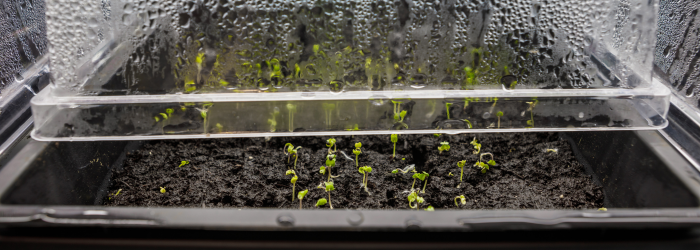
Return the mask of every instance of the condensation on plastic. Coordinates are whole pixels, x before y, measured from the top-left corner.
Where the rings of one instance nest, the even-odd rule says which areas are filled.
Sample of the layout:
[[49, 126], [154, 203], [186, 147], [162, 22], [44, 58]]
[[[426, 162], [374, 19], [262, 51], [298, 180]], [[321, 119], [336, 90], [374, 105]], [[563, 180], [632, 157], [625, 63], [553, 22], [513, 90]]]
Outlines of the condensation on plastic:
[[33, 134], [37, 139], [52, 140], [167, 138], [234, 136], [308, 135], [315, 133], [389, 133], [404, 129], [410, 132], [457, 132], [596, 129], [650, 129], [664, 127], [670, 91], [651, 83], [656, 13], [655, 2], [646, 0], [588, 1], [364, 1], [92, 1], [48, 0], [48, 37], [54, 42], [51, 58], [54, 81], [51, 89], [34, 100], [33, 109], [38, 126]]
[[700, 2], [694, 1], [684, 1], [662, 0], [660, 2], [659, 18], [657, 34], [657, 45], [655, 51], [655, 65], [661, 70], [661, 74], [667, 84], [673, 89], [677, 96], [696, 108], [700, 107], [700, 99], [698, 95], [700, 92], [700, 66], [699, 62], [700, 58], [700, 16], [698, 13], [700, 9]]

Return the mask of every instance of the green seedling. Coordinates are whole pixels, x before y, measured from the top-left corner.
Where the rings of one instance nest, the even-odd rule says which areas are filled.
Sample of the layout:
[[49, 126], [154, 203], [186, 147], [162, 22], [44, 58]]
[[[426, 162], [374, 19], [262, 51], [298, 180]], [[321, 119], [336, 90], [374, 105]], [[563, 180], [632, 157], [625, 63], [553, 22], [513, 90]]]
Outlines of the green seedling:
[[270, 126], [270, 130], [271, 132], [275, 132], [276, 130], [277, 122], [276, 120], [279, 113], [279, 109], [278, 107], [274, 107], [273, 111], [271, 114], [271, 118], [267, 121]]
[[325, 166], [321, 166], [319, 172], [320, 173], [323, 175], [325, 175], [326, 169], [326, 167]]
[[207, 134], [208, 124], [208, 109], [214, 105], [211, 103], [205, 103], [207, 104], [203, 104], [202, 109], [199, 109], [201, 117], [203, 118], [203, 130], [204, 134]]
[[447, 118], [448, 120], [452, 119], [450, 117], [450, 105], [451, 107], [452, 103], [445, 103], [446, 110], [447, 114]]
[[326, 164], [326, 168], [322, 167], [321, 172], [322, 174], [326, 172], [328, 172], [328, 180], [330, 183], [331, 178], [335, 178], [337, 176], [332, 176], [331, 172], [331, 168], [335, 166], [336, 162], [336, 156], [334, 154], [328, 155], [325, 163]]
[[328, 194], [328, 203], [330, 207], [330, 209], [333, 209], [331, 199], [331, 191], [335, 190], [333, 182], [325, 182], [318, 186], [318, 188], [324, 189]]
[[160, 193], [166, 193], [166, 189], [164, 187], [160, 187]]
[[459, 195], [461, 196], [456, 196], [454, 200], [455, 201], [455, 205], [458, 207], [459, 207], [458, 200], [459, 199], [461, 204], [464, 205], [466, 204], [466, 197], [463, 195]]
[[[409, 205], [410, 208], [415, 208], [417, 211], [420, 204], [424, 202], [424, 200], [422, 197], [418, 196], [418, 193], [414, 191], [410, 193], [408, 197]], [[416, 202], [415, 206], [414, 204], [413, 206], [413, 202]]]
[[532, 102], [526, 102], [527, 105], [528, 103], [528, 107], [527, 111], [529, 111], [531, 115], [531, 119], [526, 122], [530, 127], [534, 127], [534, 118], [533, 111], [534, 107], [538, 104], [538, 100], [534, 98], [533, 97], [534, 101]]
[[302, 147], [300, 146], [296, 147], [296, 148], [290, 143], [286, 143], [284, 148], [286, 152], [285, 154], [289, 155], [288, 156], [288, 164], [290, 161], [290, 157], [293, 155], [295, 157], [294, 168], [295, 170], [296, 168], [298, 157], [298, 150]]
[[181, 167], [190, 163], [189, 161], [181, 161], [180, 165], [177, 167]]
[[426, 178], [430, 175], [428, 173], [424, 172], [420, 173], [417, 173], [413, 174], [412, 179], [413, 177], [414, 181], [412, 185], [411, 190], [413, 190], [416, 180], [419, 179], [424, 182], [424, 186], [422, 191], [420, 192], [424, 193], [425, 189], [426, 185], [427, 187], [427, 182]]
[[[332, 138], [330, 138], [329, 140], [328, 138], [326, 145], [329, 149], [328, 154], [333, 154], [335, 153], [337, 149], [335, 143], [336, 145], [336, 139]], [[333, 150], [331, 150], [331, 147], [333, 147]]]
[[462, 120], [467, 123], [469, 129], [471, 129], [473, 127], [471, 122], [469, 120], [465, 119]]
[[436, 137], [440, 137], [442, 135], [440, 134], [433, 134], [435, 138]]
[[448, 142], [444, 141], [446, 142], [441, 142], [439, 147], [438, 148], [440, 154], [444, 151], [449, 151], [450, 147], [449, 142]]
[[295, 188], [295, 184], [298, 179], [298, 177], [295, 172], [294, 170], [287, 170], [285, 175], [293, 175], [292, 179], [290, 181], [293, 185], [292, 197], [292, 201], [294, 201]]
[[466, 160], [462, 160], [457, 163], [458, 166], [461, 170], [460, 178], [460, 182], [462, 182], [463, 172], [464, 167], [466, 163]]
[[295, 114], [297, 110], [297, 106], [294, 104], [290, 104], [292, 103], [286, 105], [287, 110], [288, 108], [289, 120], [289, 131], [292, 132], [293, 132], [293, 127], [294, 127], [293, 123], [294, 119], [294, 114]]
[[364, 166], [359, 168], [359, 172], [363, 174], [363, 184], [365, 191], [369, 193], [367, 190], [367, 185], [368, 179], [367, 177], [368, 173], [372, 172], [372, 168], [368, 166]]
[[435, 210], [434, 207], [430, 206], [429, 206], [425, 209], [423, 210], [428, 211], [430, 211], [431, 212]]
[[503, 112], [502, 111], [498, 111], [496, 114], [496, 115], [498, 119], [498, 128], [500, 128], [500, 120], [503, 115]]
[[[490, 153], [482, 153], [479, 158], [479, 161], [474, 164], [477, 168], [480, 168], [482, 173], [486, 173], [486, 171], [490, 169], [490, 166], [495, 166], [496, 164], [495, 160], [493, 159], [493, 155]], [[488, 162], [484, 163], [483, 160], [483, 156], [485, 155], [489, 155], [491, 158]]]
[[552, 152], [556, 154], [558, 151], [558, 149], [546, 149], [545, 153], [546, 152], [547, 153]]
[[356, 144], [355, 142], [355, 149], [353, 149], [353, 152], [356, 156], [356, 167], [359, 167], [359, 160], [358, 158], [361, 153], [361, 146], [362, 146], [361, 142], [357, 142]]
[[223, 131], [223, 125], [219, 123], [216, 123], [215, 127], [217, 128], [218, 133], [222, 133]]
[[475, 136], [472, 142], [469, 143], [476, 149], [473, 152], [473, 154], [479, 154], [479, 153], [481, 149], [481, 144], [477, 142], [477, 140]]
[[453, 175], [450, 171], [448, 174], [448, 176], [454, 176], [454, 173]]
[[327, 205], [327, 200], [324, 198], [322, 198], [318, 200], [315, 206], [317, 207], [324, 206], [326, 203]]
[[390, 138], [391, 138], [391, 142], [392, 142], [394, 146], [393, 147], [393, 152], [392, 159], [396, 158], [395, 157], [396, 149], [396, 144], [398, 140], [398, 134], [392, 134]]
[[308, 188], [307, 190], [301, 191], [298, 193], [297, 197], [299, 200], [300, 206], [299, 204], [299, 209], [302, 209], [302, 201], [305, 196], [308, 192]]

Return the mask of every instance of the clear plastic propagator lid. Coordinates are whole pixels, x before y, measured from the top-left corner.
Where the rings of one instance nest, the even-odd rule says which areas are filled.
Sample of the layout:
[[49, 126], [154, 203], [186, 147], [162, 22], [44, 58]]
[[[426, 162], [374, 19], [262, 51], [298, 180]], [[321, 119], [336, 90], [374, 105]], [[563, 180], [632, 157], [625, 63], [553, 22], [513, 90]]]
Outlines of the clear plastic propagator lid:
[[444, 1], [285, 1], [277, 0], [205, 1], [47, 0], [47, 22], [51, 53], [52, 84], [31, 101], [36, 126], [31, 136], [39, 140], [104, 140], [352, 134], [502, 132], [517, 131], [656, 129], [665, 127], [670, 91], [651, 79], [656, 25], [656, 1], [638, 0]]

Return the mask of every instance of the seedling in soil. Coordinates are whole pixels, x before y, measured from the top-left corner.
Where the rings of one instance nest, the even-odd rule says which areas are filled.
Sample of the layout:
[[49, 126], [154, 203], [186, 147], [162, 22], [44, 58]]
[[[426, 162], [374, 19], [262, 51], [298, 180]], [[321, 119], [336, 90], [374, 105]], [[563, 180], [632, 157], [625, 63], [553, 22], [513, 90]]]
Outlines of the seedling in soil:
[[441, 142], [439, 147], [438, 148], [440, 154], [444, 151], [449, 151], [450, 147], [449, 142]]
[[295, 184], [298, 179], [298, 177], [295, 172], [294, 170], [287, 170], [285, 175], [293, 175], [292, 179], [290, 181], [293, 185], [292, 197], [292, 201], [294, 201], [295, 188]]
[[356, 165], [356, 167], [359, 167], [359, 162], [358, 158], [361, 153], [361, 146], [362, 146], [361, 142], [357, 142], [356, 144], [355, 142], [355, 149], [353, 149], [353, 152], [356, 156], [356, 161], [355, 159]]
[[[414, 191], [410, 193], [408, 197], [409, 205], [410, 208], [415, 208], [417, 211], [420, 204], [424, 202], [424, 200], [422, 197], [418, 196], [418, 193]], [[411, 203], [416, 202], [415, 206]]]
[[467, 123], [469, 129], [473, 128], [472, 127], [472, 124], [469, 120], [465, 119], [462, 120]]
[[326, 167], [321, 167], [321, 173], [323, 174], [326, 172], [328, 172], [328, 180], [330, 183], [330, 179], [338, 176], [332, 176], [331, 172], [331, 168], [335, 166], [336, 162], [336, 156], [332, 154], [331, 155], [327, 155], [326, 163]]
[[288, 156], [288, 164], [291, 156], [294, 155], [295, 159], [294, 165], [294, 169], [296, 169], [296, 167], [298, 156], [298, 150], [302, 147], [300, 146], [296, 147], [296, 148], [290, 143], [286, 143], [284, 148], [286, 152], [285, 154], [289, 155]]
[[292, 132], [293, 132], [293, 128], [294, 114], [297, 110], [297, 106], [294, 104], [290, 104], [292, 103], [286, 105], [287, 110], [288, 108], [289, 120], [289, 131]]
[[463, 173], [463, 169], [466, 163], [466, 160], [462, 160], [457, 163], [458, 167], [461, 169], [460, 180], [460, 184], [462, 181]]
[[308, 188], [307, 190], [301, 191], [298, 193], [297, 197], [299, 200], [300, 206], [299, 204], [299, 209], [302, 209], [302, 201], [305, 196], [308, 192]]
[[447, 118], [448, 120], [452, 119], [450, 117], [450, 105], [451, 107], [452, 103], [445, 103], [446, 110], [447, 114]]
[[440, 137], [442, 135], [440, 134], [432, 134], [436, 137]]
[[434, 211], [434, 207], [430, 206], [429, 206], [425, 209], [423, 210], [428, 211], [432, 211], [430, 212]]
[[500, 128], [500, 119], [503, 115], [503, 112], [502, 111], [498, 111], [496, 114], [496, 115], [498, 119], [498, 128]]
[[367, 177], [368, 173], [372, 172], [372, 168], [368, 166], [364, 166], [359, 168], [359, 172], [363, 174], [363, 184], [365, 191], [369, 193], [367, 189], [367, 183], [368, 179]]
[[455, 201], [455, 205], [458, 207], [459, 207], [458, 200], [459, 199], [461, 204], [464, 205], [466, 204], [466, 197], [463, 195], [459, 195], [461, 196], [456, 196], [454, 200]]
[[[116, 197], [122, 190], [123, 189], [119, 189], [116, 193], [112, 195], [112, 196]], [[113, 197], [109, 197], [109, 200], [113, 199], [111, 198]]]
[[547, 153], [552, 152], [556, 154], [558, 151], [558, 149], [546, 149], [545, 153], [546, 152]]
[[[331, 138], [327, 140], [327, 144], [326, 145], [329, 149], [328, 154], [330, 155], [335, 153], [337, 149], [335, 144], [337, 139]], [[333, 147], [333, 150], [331, 150], [331, 147]]]
[[426, 178], [430, 175], [429, 174], [425, 172], [421, 172], [423, 173], [417, 173], [413, 174], [412, 179], [413, 177], [414, 181], [411, 188], [411, 191], [413, 191], [416, 180], [417, 179], [419, 179], [424, 182], [424, 187], [422, 193], [424, 193], [425, 188], [427, 184]]
[[317, 207], [324, 206], [326, 203], [327, 205], [327, 200], [324, 198], [322, 198], [318, 200], [315, 206]]
[[393, 174], [398, 174], [400, 172], [404, 174], [412, 171], [413, 172], [417, 172], [413, 169], [415, 168], [415, 164], [411, 164], [403, 169], [396, 169], [391, 172]]
[[396, 148], [396, 144], [398, 140], [398, 134], [392, 134], [391, 137], [391, 142], [392, 142], [394, 146], [393, 147], [393, 152], [392, 159], [396, 158], [395, 157]]
[[[330, 207], [330, 209], [333, 209], [331, 199], [331, 191], [335, 190], [333, 182], [325, 182], [318, 186], [318, 188], [326, 189], [325, 190], [328, 194], [328, 203]], [[317, 205], [318, 207], [318, 202]], [[323, 205], [322, 203], [321, 205]]]
[[181, 161], [180, 165], [177, 167], [181, 167], [190, 163], [189, 161]]
[[479, 154], [481, 149], [481, 144], [477, 142], [477, 140], [475, 136], [472, 142], [469, 143], [474, 146], [475, 150], [473, 153], [474, 154]]
[[[482, 153], [479, 158], [479, 161], [473, 165], [477, 167], [478, 168], [480, 168], [482, 173], [486, 173], [486, 171], [490, 169], [490, 166], [495, 166], [496, 164], [495, 160], [493, 159], [493, 155], [490, 153]], [[484, 163], [483, 160], [483, 156], [485, 155], [489, 155], [491, 158], [488, 162]]]
[[160, 187], [160, 193], [166, 193], [166, 189], [164, 187]]

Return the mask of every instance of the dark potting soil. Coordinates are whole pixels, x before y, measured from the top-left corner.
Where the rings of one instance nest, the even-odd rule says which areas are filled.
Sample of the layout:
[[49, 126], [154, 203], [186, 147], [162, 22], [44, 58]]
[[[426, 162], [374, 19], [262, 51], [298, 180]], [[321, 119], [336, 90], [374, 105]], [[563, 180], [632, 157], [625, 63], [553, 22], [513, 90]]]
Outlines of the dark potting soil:
[[[413, 181], [412, 173], [390, 174], [392, 170], [415, 164], [416, 171], [429, 173], [425, 193], [418, 193], [425, 201], [420, 207], [432, 206], [437, 209], [566, 209], [598, 208], [603, 206], [604, 195], [601, 187], [595, 184], [575, 158], [569, 144], [556, 133], [503, 133], [497, 134], [431, 135], [399, 135], [396, 147], [396, 157], [392, 159], [393, 146], [389, 135], [373, 136], [337, 137], [337, 162], [332, 171], [335, 190], [330, 193], [333, 208], [389, 209], [409, 209], [408, 197]], [[287, 208], [299, 208], [298, 198], [292, 202], [291, 175], [284, 175], [288, 169], [294, 169], [294, 157], [289, 160], [283, 149], [286, 142], [300, 147], [296, 172], [298, 176], [295, 191], [310, 190], [302, 202], [303, 208], [312, 209], [319, 198], [328, 198], [328, 193], [317, 187], [329, 177], [319, 173], [319, 167], [324, 166], [328, 149], [325, 145], [327, 137], [286, 137], [267, 140], [263, 138], [152, 141], [147, 143], [140, 149], [128, 154], [123, 169], [113, 169], [109, 195], [122, 190], [118, 195], [105, 198], [105, 206], [131, 206]], [[473, 166], [479, 157], [470, 143], [475, 136], [482, 145], [481, 153], [492, 153], [497, 164], [485, 173]], [[363, 176], [358, 170], [352, 150], [357, 141], [362, 142], [362, 152], [359, 157], [359, 166], [369, 166], [374, 169], [368, 176], [368, 193], [361, 188]], [[441, 153], [437, 150], [442, 141], [448, 141], [451, 150]], [[467, 160], [460, 186], [460, 168], [456, 165], [459, 160]], [[466, 204], [455, 206], [455, 196], [466, 196]], [[414, 187], [423, 189], [424, 182], [417, 179]], [[160, 187], [166, 188], [166, 193], [160, 193]], [[190, 161], [180, 168], [181, 161]]]

